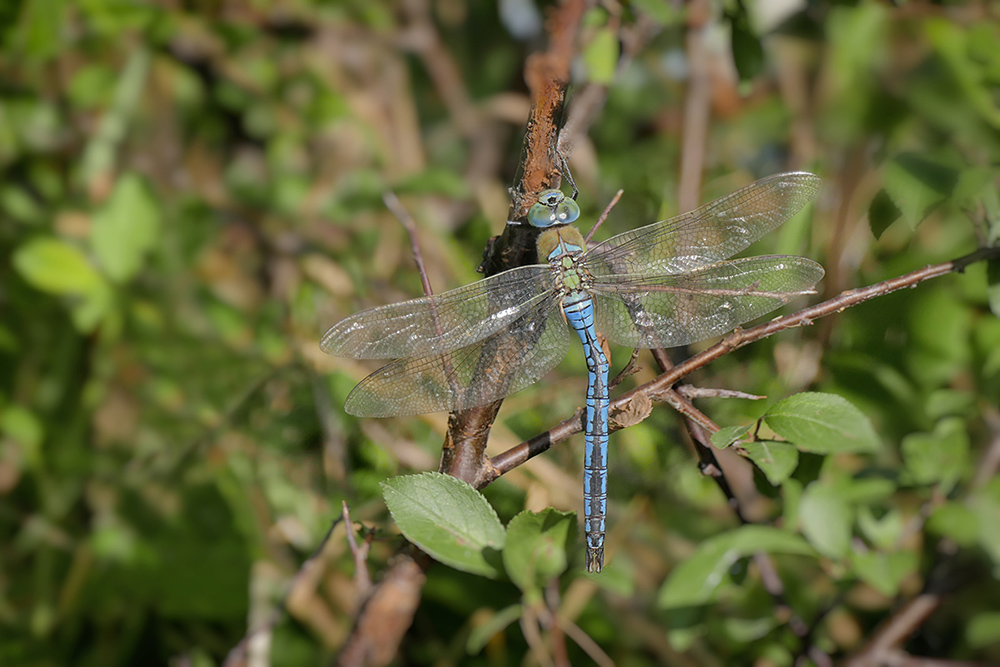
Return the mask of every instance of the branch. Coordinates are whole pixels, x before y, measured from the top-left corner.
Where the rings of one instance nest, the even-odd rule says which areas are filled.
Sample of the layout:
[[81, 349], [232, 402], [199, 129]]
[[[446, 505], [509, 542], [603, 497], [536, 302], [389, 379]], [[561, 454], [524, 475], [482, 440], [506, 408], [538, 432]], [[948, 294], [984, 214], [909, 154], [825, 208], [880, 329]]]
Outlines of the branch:
[[[667, 390], [681, 378], [717, 359], [735, 350], [784, 330], [811, 324], [815, 320], [901, 289], [915, 286], [922, 282], [955, 272], [962, 272], [970, 264], [980, 261], [1000, 258], [1000, 247], [980, 249], [963, 257], [947, 262], [930, 266], [866, 287], [844, 291], [836, 297], [797, 312], [745, 330], [738, 329], [710, 348], [689, 358], [669, 371], [662, 374], [655, 379], [620, 396], [611, 403], [610, 412], [615, 413], [627, 409], [632, 401], [640, 397], [645, 400], [663, 401]], [[484, 487], [500, 476], [584, 429], [579, 411], [575, 416], [562, 422], [551, 429], [492, 458], [490, 476], [482, 481], [478, 488]], [[612, 423], [609, 430], [618, 430], [618, 426]]]
[[[488, 276], [519, 266], [537, 263], [536, 243], [538, 230], [523, 222], [538, 193], [545, 189], [558, 186], [562, 174], [554, 160], [561, 113], [569, 80], [570, 66], [576, 53], [576, 38], [585, 7], [583, 0], [568, 0], [553, 11], [547, 21], [550, 48], [546, 52], [533, 55], [526, 64], [525, 78], [531, 93], [532, 108], [528, 121], [524, 143], [521, 180], [512, 190], [512, 203], [504, 233], [488, 246], [481, 269]], [[503, 401], [497, 401], [487, 405], [453, 413], [449, 416], [448, 431], [443, 446], [439, 471], [461, 479], [475, 486], [481, 486], [492, 471], [486, 452], [488, 436]]]

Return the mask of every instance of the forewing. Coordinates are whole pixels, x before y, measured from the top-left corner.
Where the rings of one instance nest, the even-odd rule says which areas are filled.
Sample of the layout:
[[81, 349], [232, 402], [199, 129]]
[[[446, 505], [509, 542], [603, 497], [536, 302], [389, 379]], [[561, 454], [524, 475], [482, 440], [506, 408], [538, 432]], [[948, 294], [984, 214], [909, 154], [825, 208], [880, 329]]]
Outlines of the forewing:
[[558, 294], [550, 294], [525, 311], [506, 328], [462, 348], [441, 353], [401, 359], [380, 369], [360, 382], [349, 395], [345, 407], [348, 413], [363, 417], [405, 416], [430, 412], [461, 410], [485, 404], [513, 393], [539, 380], [565, 356], [569, 343], [568, 329], [563, 319]]
[[378, 307], [359, 312], [337, 323], [322, 337], [321, 350], [339, 357], [383, 359], [425, 355], [460, 348], [487, 337], [509, 325], [537, 303], [544, 300], [554, 281], [548, 265], [533, 265], [513, 269], [441, 294]]
[[820, 265], [806, 258], [786, 256], [760, 256], [717, 263], [686, 274], [650, 276], [628, 275], [603, 276], [596, 279], [590, 290], [594, 297], [597, 329], [616, 344], [634, 348], [655, 348], [679, 346], [726, 333], [743, 323], [776, 309], [797, 295], [809, 292], [825, 273]]
[[625, 274], [651, 274], [662, 275], [686, 272], [729, 258], [780, 225], [798, 211], [817, 194], [821, 180], [815, 175], [803, 172], [791, 172], [763, 179], [688, 213], [615, 236], [593, 247], [585, 253], [582, 262], [589, 271], [596, 275]]

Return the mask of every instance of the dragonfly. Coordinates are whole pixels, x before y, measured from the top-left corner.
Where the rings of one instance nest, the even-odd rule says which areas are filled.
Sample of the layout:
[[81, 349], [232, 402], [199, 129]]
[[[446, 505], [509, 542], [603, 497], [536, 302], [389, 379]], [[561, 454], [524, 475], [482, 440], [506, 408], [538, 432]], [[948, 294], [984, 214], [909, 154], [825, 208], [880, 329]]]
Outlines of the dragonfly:
[[583, 487], [586, 567], [592, 573], [603, 569], [607, 496], [609, 361], [600, 337], [632, 349], [672, 348], [721, 335], [804, 294], [808, 294], [825, 273], [819, 264], [804, 257], [776, 255], [729, 259], [789, 219], [817, 194], [821, 179], [807, 172], [790, 172], [765, 178], [690, 212], [613, 236], [589, 248], [573, 223], [580, 217], [579, 205], [558, 190], [544, 190], [527, 212], [528, 223], [539, 229], [538, 256], [542, 263], [514, 268], [444, 293], [364, 310], [337, 323], [322, 337], [321, 349], [335, 356], [365, 359], [396, 359], [362, 380], [349, 394], [344, 409], [359, 417], [405, 416], [440, 411], [457, 411], [491, 403], [535, 383], [563, 359], [570, 346], [569, 328], [576, 332], [583, 346], [589, 374], [584, 417], [585, 446]]

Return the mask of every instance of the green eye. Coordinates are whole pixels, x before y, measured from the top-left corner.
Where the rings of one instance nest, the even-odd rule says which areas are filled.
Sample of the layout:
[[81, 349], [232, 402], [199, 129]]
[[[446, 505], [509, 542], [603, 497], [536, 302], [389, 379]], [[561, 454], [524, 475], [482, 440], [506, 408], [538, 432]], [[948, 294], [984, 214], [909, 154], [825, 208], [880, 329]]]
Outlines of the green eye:
[[568, 198], [559, 190], [552, 189], [541, 192], [538, 196], [538, 201], [530, 207], [527, 217], [530, 224], [540, 228], [544, 228], [555, 225], [570, 224], [579, 218], [580, 212], [578, 204], [572, 199]]

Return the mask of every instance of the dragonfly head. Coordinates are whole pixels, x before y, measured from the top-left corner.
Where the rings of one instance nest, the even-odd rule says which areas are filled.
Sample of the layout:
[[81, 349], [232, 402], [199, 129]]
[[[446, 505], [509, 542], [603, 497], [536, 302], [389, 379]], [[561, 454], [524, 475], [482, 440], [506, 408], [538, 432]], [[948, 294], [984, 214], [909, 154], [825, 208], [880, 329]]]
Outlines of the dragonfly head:
[[559, 189], [549, 189], [539, 193], [537, 202], [531, 206], [527, 214], [528, 222], [533, 226], [540, 228], [545, 228], [553, 226], [570, 224], [579, 218], [580, 210], [575, 200], [566, 197]]

